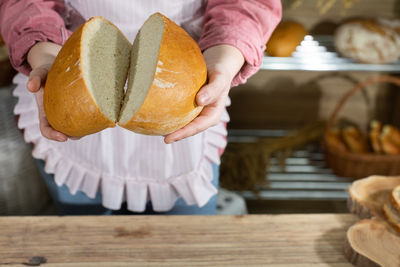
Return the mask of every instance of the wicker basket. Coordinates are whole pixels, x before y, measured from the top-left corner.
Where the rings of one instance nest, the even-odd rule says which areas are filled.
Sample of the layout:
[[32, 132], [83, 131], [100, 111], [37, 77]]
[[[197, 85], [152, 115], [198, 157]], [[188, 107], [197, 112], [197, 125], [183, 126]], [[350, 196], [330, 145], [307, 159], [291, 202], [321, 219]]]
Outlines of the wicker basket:
[[[341, 151], [331, 146], [324, 139], [323, 143], [324, 147], [325, 159], [328, 165], [336, 175], [358, 179], [359, 178], [363, 178], [372, 175], [400, 175], [400, 155], [386, 155], [369, 153], [371, 154], [359, 154], [345, 151]], [[359, 83], [353, 87], [350, 91], [346, 93], [338, 103], [330, 117], [327, 124], [327, 130], [331, 129], [335, 122], [338, 114], [342, 107], [351, 96], [358, 91], [372, 84], [379, 83], [391, 83], [400, 86], [400, 78], [384, 75], [383, 76], [373, 77], [366, 80], [365, 82]]]

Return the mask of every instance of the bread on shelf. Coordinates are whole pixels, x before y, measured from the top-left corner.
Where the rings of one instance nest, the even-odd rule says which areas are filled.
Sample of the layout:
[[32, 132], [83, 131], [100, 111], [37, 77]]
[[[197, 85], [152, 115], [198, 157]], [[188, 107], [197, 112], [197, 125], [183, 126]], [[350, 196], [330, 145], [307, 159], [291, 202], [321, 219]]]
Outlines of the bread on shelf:
[[307, 31], [303, 25], [298, 22], [294, 21], [281, 21], [276, 28], [272, 34], [266, 46], [266, 51], [268, 55], [276, 57], [290, 57], [307, 34]]
[[354, 60], [361, 63], [369, 63], [378, 64], [396, 62], [400, 57], [400, 21], [396, 20], [374, 19], [366, 18], [364, 19], [353, 19], [346, 22], [339, 26], [334, 35], [334, 43], [337, 50], [343, 56]]

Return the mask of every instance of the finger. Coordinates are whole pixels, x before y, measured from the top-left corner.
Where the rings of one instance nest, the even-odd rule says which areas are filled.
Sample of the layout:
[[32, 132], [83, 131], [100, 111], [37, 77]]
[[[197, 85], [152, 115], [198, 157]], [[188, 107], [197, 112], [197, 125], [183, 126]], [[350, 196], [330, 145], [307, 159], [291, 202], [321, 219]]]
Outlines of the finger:
[[45, 114], [43, 106], [43, 88], [36, 93], [35, 94], [35, 98], [38, 106], [39, 124], [42, 135], [47, 138], [51, 140], [63, 142], [68, 140], [68, 137], [64, 134], [53, 129], [49, 123]]
[[169, 144], [194, 135], [205, 130], [210, 127], [215, 125], [217, 121], [216, 119], [210, 119], [209, 117], [205, 116], [198, 116], [198, 117], [194, 119], [194, 120], [184, 127], [166, 136], [164, 140], [166, 144]]
[[53, 129], [48, 122], [47, 119], [40, 121], [40, 129], [43, 136], [51, 140], [62, 142], [64, 142], [68, 140], [68, 137], [64, 134]]
[[32, 70], [29, 76], [29, 80], [27, 84], [27, 89], [32, 92], [37, 92], [45, 82], [47, 76], [48, 70], [46, 67], [40, 67]]
[[197, 94], [196, 99], [196, 103], [200, 106], [205, 106], [215, 102], [221, 95], [222, 92], [228, 89], [226, 85], [227, 84], [225, 80], [223, 75], [219, 74], [211, 75], [208, 84], [202, 87]]
[[194, 135], [207, 129], [210, 127], [215, 126], [220, 120], [221, 115], [224, 108], [224, 104], [225, 98], [222, 98], [215, 103], [215, 104], [204, 107], [201, 113], [192, 121], [184, 127], [168, 135], [164, 139], [165, 144], [169, 144]]
[[27, 84], [27, 88], [30, 92], [34, 93], [38, 91], [40, 89], [41, 85], [41, 80], [39, 76], [34, 76], [32, 77], [31, 77]]

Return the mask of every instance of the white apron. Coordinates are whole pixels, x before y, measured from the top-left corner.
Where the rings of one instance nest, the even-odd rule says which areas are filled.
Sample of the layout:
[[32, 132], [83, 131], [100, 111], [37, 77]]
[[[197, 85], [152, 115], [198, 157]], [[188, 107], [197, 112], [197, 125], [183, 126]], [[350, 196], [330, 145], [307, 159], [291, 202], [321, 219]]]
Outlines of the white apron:
[[[182, 197], [188, 205], [196, 204], [200, 207], [206, 204], [212, 195], [216, 194], [217, 190], [211, 183], [213, 177], [212, 163], [220, 164], [219, 151], [226, 147], [226, 129], [223, 122], [230, 120], [225, 110], [222, 119], [218, 125], [187, 139], [168, 145], [163, 142], [163, 137], [139, 135], [119, 127], [110, 128], [83, 138], [77, 141], [71, 140], [61, 143], [46, 139], [40, 134], [37, 108], [34, 97], [26, 88], [27, 77], [19, 73], [13, 81], [18, 85], [13, 94], [19, 98], [14, 113], [20, 115], [18, 126], [24, 130], [25, 141], [34, 143], [33, 157], [45, 160], [45, 172], [54, 173], [56, 184], [61, 185], [65, 184], [73, 195], [79, 190], [84, 192], [93, 199], [99, 189], [102, 194], [103, 205], [110, 209], [118, 209], [125, 200], [129, 210], [137, 212], [144, 211], [147, 201], [151, 200], [154, 211], [166, 211], [171, 209], [178, 198]], [[200, 36], [205, 2], [197, 0], [148, 0], [144, 1], [124, 0], [68, 0], [69, 4], [77, 10], [86, 19], [95, 16], [103, 16], [118, 26], [132, 43], [142, 23], [153, 13], [159, 12], [165, 15], [186, 29], [195, 39]]]

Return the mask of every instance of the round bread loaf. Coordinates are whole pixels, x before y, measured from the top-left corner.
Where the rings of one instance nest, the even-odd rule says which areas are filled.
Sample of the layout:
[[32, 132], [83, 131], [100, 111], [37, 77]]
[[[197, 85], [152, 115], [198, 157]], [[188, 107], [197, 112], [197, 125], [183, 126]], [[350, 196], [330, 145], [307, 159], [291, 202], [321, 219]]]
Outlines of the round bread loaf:
[[134, 132], [151, 135], [166, 135], [184, 126], [195, 118], [201, 112], [202, 107], [196, 105], [196, 95], [199, 89], [206, 83], [207, 75], [206, 65], [202, 54], [196, 42], [180, 27], [166, 17], [156, 13], [146, 21], [135, 38], [131, 55], [131, 64], [127, 91], [119, 120], [119, 125]]
[[[114, 127], [117, 122], [122, 127], [138, 133], [153, 135], [165, 135], [182, 127], [194, 119], [203, 108], [196, 105], [195, 97], [199, 89], [205, 84], [207, 77], [207, 69], [201, 52], [195, 41], [181, 28], [161, 14], [156, 13], [145, 22], [138, 34], [133, 45], [126, 38], [112, 23], [101, 17], [92, 18], [75, 31], [62, 48], [49, 72], [44, 91], [44, 107], [49, 123], [53, 128], [70, 136], [82, 136], [94, 133], [109, 127]], [[126, 94], [122, 91], [128, 75], [129, 76]]]
[[303, 25], [297, 22], [293, 21], [282, 21], [277, 27], [274, 31], [266, 46], [266, 51], [269, 55], [277, 57], [290, 57], [297, 47], [301, 42], [307, 34], [307, 31]]
[[102, 130], [109, 127], [114, 127], [119, 114], [120, 104], [123, 97], [123, 89], [128, 71], [131, 43], [111, 22], [101, 17], [95, 17], [79, 27], [71, 36], [64, 45], [57, 56], [48, 74], [44, 90], [44, 109], [50, 125], [56, 130], [71, 136], [85, 136]]
[[337, 31], [335, 32], [334, 41], [337, 51], [346, 57], [353, 59], [358, 62], [363, 63], [370, 63], [377, 64], [394, 62], [398, 60], [400, 56], [400, 22], [395, 20], [391, 21], [380, 19], [355, 19], [347, 22], [338, 27]]

